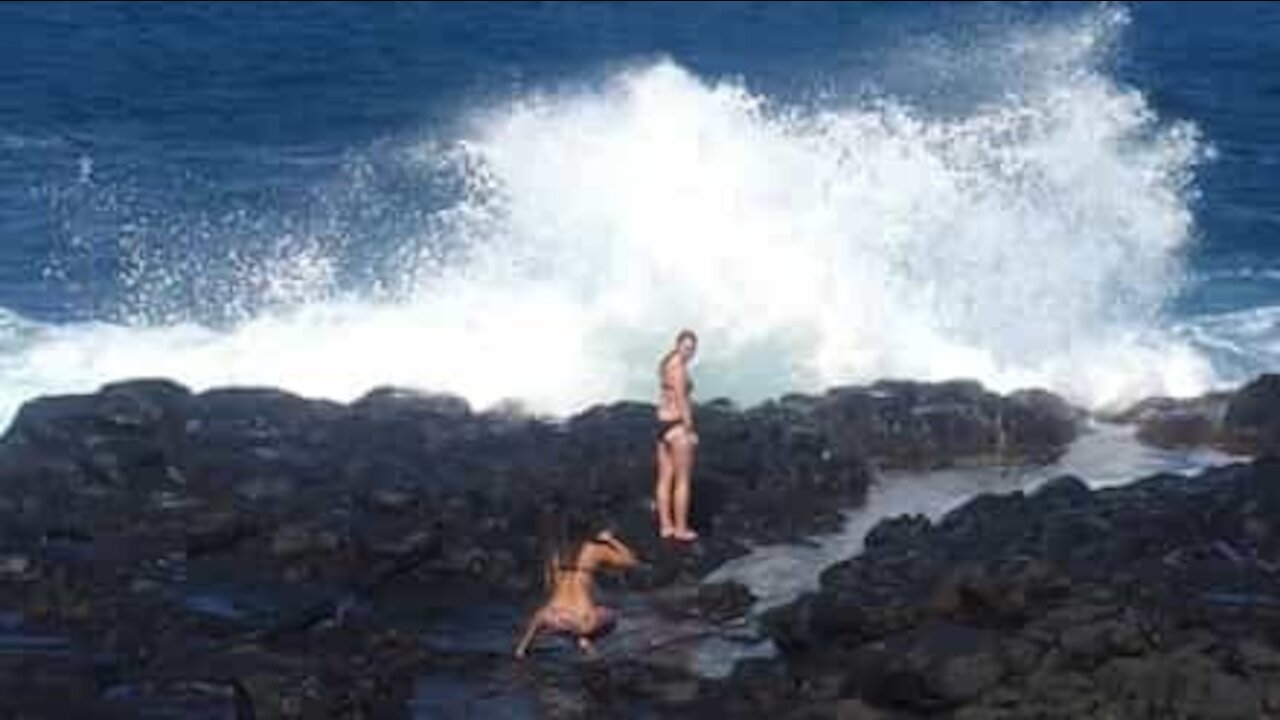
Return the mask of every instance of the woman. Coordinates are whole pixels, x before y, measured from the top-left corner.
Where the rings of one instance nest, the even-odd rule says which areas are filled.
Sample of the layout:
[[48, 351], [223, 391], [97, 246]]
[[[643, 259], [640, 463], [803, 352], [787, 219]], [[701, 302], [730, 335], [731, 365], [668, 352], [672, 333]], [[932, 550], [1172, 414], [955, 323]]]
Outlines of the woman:
[[595, 604], [593, 593], [593, 575], [597, 570], [608, 567], [627, 568], [637, 565], [636, 554], [609, 531], [605, 530], [592, 536], [588, 533], [565, 533], [570, 536], [551, 554], [545, 569], [545, 579], [551, 591], [550, 599], [534, 613], [515, 650], [515, 657], [524, 658], [537, 634], [543, 630], [561, 632], [574, 636], [580, 649], [587, 654], [593, 651], [592, 640], [610, 629], [615, 619], [615, 613], [609, 608]]
[[691, 330], [685, 329], [677, 334], [675, 347], [664, 356], [659, 366], [660, 396], [657, 412], [656, 447], [657, 478], [655, 492], [655, 501], [660, 537], [689, 542], [696, 540], [699, 535], [688, 527], [691, 477], [698, 437], [694, 425], [690, 396], [693, 386], [688, 373], [688, 365], [697, 351], [697, 337]]

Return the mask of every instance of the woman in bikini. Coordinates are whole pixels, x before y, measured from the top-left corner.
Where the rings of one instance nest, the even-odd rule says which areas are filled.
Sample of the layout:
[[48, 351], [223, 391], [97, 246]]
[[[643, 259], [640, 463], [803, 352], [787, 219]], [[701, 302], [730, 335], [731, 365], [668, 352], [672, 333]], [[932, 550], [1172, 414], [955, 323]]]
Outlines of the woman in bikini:
[[593, 595], [593, 574], [599, 569], [608, 567], [627, 568], [637, 565], [636, 554], [606, 529], [592, 536], [579, 533], [551, 554], [545, 569], [545, 580], [551, 591], [551, 598], [534, 613], [515, 650], [515, 657], [524, 658], [538, 633], [543, 630], [566, 633], [575, 637], [579, 648], [588, 654], [593, 650], [592, 640], [611, 628], [617, 617], [613, 610], [595, 603]]
[[693, 542], [698, 534], [689, 528], [688, 518], [689, 514], [691, 477], [698, 437], [694, 427], [690, 396], [693, 385], [688, 373], [688, 364], [696, 353], [698, 339], [692, 330], [684, 329], [677, 335], [675, 347], [664, 356], [659, 366], [660, 398], [657, 411], [656, 444], [657, 477], [655, 491], [655, 501], [660, 537]]

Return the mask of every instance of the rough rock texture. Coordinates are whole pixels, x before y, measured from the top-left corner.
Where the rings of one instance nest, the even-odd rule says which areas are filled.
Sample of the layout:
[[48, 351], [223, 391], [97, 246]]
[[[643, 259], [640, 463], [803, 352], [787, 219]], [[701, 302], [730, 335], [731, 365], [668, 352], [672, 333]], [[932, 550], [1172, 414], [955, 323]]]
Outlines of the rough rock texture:
[[[393, 716], [407, 714], [428, 693], [417, 686], [446, 678], [506, 677], [510, 639], [540, 591], [541, 538], [549, 518], [568, 510], [601, 517], [636, 547], [648, 562], [621, 580], [605, 580], [605, 592], [653, 599], [652, 632], [682, 637], [711, 632], [730, 638], [751, 600], [740, 586], [697, 588], [697, 580], [753, 543], [790, 540], [838, 527], [841, 509], [859, 505], [876, 469], [1052, 458], [1074, 438], [1079, 413], [1041, 391], [997, 396], [972, 383], [888, 383], [785, 398], [743, 410], [716, 400], [696, 410], [702, 441], [695, 485], [695, 523], [705, 538], [691, 549], [663, 545], [652, 536], [653, 406], [633, 402], [600, 406], [556, 421], [505, 409], [477, 413], [459, 398], [381, 388], [348, 405], [306, 399], [271, 388], [235, 388], [196, 393], [164, 379], [111, 384], [91, 395], [38, 398], [23, 405], [0, 445], [0, 708], [32, 717], [159, 713], [231, 717]], [[662, 668], [617, 657], [532, 687], [540, 707], [572, 712], [696, 703], [709, 691], [672, 661]], [[946, 677], [950, 694], [987, 681], [958, 670]], [[641, 690], [609, 691], [623, 679]]]

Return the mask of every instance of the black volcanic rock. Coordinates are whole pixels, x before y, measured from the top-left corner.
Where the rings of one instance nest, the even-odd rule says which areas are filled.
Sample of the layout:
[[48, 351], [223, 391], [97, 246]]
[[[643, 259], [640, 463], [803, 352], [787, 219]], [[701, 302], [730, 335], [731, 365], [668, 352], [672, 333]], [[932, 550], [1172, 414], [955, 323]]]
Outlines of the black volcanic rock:
[[1259, 377], [1232, 395], [1223, 420], [1224, 433], [1232, 444], [1259, 454], [1280, 454], [1280, 375], [1268, 374]]
[[[656, 538], [650, 500], [654, 478], [654, 406], [630, 401], [597, 406], [562, 420], [539, 417], [510, 406], [479, 412], [460, 398], [381, 387], [347, 406], [267, 388], [227, 388], [195, 393], [167, 380], [115, 382], [92, 394], [34, 399], [22, 407], [0, 444], [0, 620], [34, 637], [56, 637], [60, 654], [36, 670], [50, 679], [42, 683], [8, 683], [8, 706], [33, 714], [124, 714], [182, 706], [225, 717], [403, 712], [415, 673], [495, 666], [492, 656], [453, 650], [428, 662], [411, 638], [426, 623], [439, 622], [459, 637], [497, 630], [450, 617], [482, 607], [514, 608], [539, 596], [547, 522], [566, 512], [594, 517], [631, 543], [646, 562], [624, 577], [602, 579], [605, 591], [676, 597], [652, 628], [660, 634], [684, 627], [716, 628], [740, 622], [753, 599], [742, 585], [698, 586], [699, 579], [755, 543], [787, 541], [840, 527], [842, 509], [860, 505], [877, 467], [928, 467], [1054, 457], [1074, 438], [1078, 413], [1047, 393], [992, 394], [973, 383], [893, 383], [841, 388], [816, 396], [792, 395], [743, 410], [721, 399], [696, 408], [701, 443], [694, 483], [694, 521], [703, 539], [691, 547], [675, 547]], [[611, 711], [650, 701], [674, 713], [717, 690], [678, 671], [611, 660], [597, 673], [537, 686], [581, 709]], [[993, 681], [942, 659], [939, 669], [919, 669], [942, 697], [965, 700]], [[502, 657], [519, 619], [501, 620]], [[645, 700], [617, 683], [649, 689]]]
[[[864, 553], [825, 570], [820, 590], [768, 614], [769, 630], [783, 650], [788, 689], [770, 702], [833, 718], [842, 702], [902, 718], [945, 712], [955, 717], [1273, 717], [1280, 709], [1280, 527], [1280, 461], [1263, 460], [1205, 472], [1200, 477], [1156, 476], [1128, 486], [1091, 492], [1075, 478], [1059, 478], [1028, 494], [977, 497], [935, 523], [921, 517], [885, 520], [867, 535]], [[736, 677], [723, 693], [746, 680]]]
[[1190, 399], [1149, 398], [1105, 419], [1136, 425], [1139, 439], [1151, 445], [1164, 448], [1212, 447], [1244, 455], [1280, 454], [1280, 375], [1264, 374], [1234, 392], [1217, 392]]

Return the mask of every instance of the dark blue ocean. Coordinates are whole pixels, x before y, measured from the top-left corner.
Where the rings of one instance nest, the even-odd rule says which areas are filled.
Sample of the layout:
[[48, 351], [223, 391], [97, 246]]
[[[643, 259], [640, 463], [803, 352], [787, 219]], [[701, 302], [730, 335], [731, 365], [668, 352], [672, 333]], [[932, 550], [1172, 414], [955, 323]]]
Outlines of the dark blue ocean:
[[384, 383], [459, 393], [481, 406], [509, 399], [549, 413], [651, 392], [654, 361], [681, 326], [701, 332], [699, 393], [743, 400], [880, 378], [975, 378], [997, 389], [1041, 385], [1098, 408], [1157, 393], [1186, 395], [1237, 382], [1280, 362], [1280, 3], [995, 4], [679, 3], [0, 3], [0, 417], [32, 395], [89, 390], [120, 377], [169, 376], [197, 388], [231, 384], [270, 385], [346, 401]]

